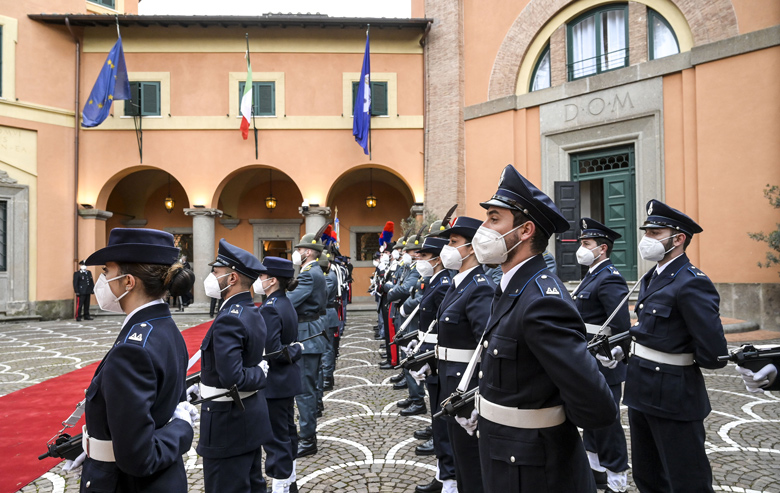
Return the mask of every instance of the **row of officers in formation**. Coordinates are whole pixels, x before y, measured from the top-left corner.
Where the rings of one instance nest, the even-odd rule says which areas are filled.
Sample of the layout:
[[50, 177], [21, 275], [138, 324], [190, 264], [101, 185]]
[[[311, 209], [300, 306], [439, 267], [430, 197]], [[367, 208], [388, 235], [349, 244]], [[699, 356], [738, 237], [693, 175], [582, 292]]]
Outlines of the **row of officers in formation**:
[[[582, 218], [578, 261], [590, 269], [572, 297], [544, 260], [544, 250], [551, 236], [570, 227], [552, 200], [509, 165], [503, 170], [497, 192], [483, 205], [487, 220], [447, 216], [424, 235], [422, 230], [393, 244], [386, 237], [374, 280], [388, 360], [382, 368], [401, 366], [409, 398], [399, 402], [405, 415], [426, 413], [423, 397], [428, 393], [432, 416], [431, 428], [417, 431], [417, 438], [429, 437], [437, 462], [436, 478], [416, 491], [568, 492], [625, 491], [628, 466], [626, 439], [619, 418], [620, 399], [628, 407], [634, 480], [640, 492], [713, 492], [703, 421], [711, 410], [701, 368], [722, 368], [727, 349], [719, 314], [719, 297], [711, 280], [686, 257], [685, 250], [701, 228], [689, 216], [654, 199], [648, 203], [639, 254], [658, 264], [640, 279], [635, 323], [630, 324], [627, 283], [608, 258], [618, 234], [593, 219]], [[202, 342], [200, 385], [187, 388], [188, 351], [163, 296], [180, 296], [191, 289], [195, 275], [176, 261], [179, 253], [169, 233], [145, 229], [113, 229], [106, 247], [89, 256], [85, 264], [104, 266], [93, 290], [102, 309], [128, 314], [115, 343], [102, 360], [86, 392], [81, 491], [186, 492], [188, 483], [182, 458], [193, 444], [193, 420], [201, 419], [197, 453], [202, 456], [206, 492], [266, 492], [262, 460], [275, 492], [296, 491], [296, 458], [316, 453], [318, 405], [324, 390], [332, 386], [336, 335], [343, 330], [350, 272], [336, 251], [323, 259], [322, 231], [304, 236], [294, 247], [293, 261], [268, 256], [262, 260], [222, 240], [204, 287], [208, 295], [225, 301]], [[760, 369], [739, 368], [749, 390], [777, 389], [776, 360]], [[253, 302], [253, 292], [267, 296], [259, 307]], [[300, 430], [293, 419], [297, 404]]]

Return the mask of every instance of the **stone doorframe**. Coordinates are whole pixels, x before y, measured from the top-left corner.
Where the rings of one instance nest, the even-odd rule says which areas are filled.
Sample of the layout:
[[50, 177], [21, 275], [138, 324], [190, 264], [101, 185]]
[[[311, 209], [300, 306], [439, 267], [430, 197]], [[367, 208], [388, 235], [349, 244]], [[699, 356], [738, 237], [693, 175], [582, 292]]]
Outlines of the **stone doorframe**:
[[5, 278], [3, 293], [0, 294], [3, 298], [4, 311], [6, 315], [28, 314], [28, 308], [29, 264], [28, 260], [29, 228], [29, 187], [25, 185], [20, 185], [4, 171], [0, 171], [0, 199], [8, 202], [6, 223], [7, 239], [6, 251], [7, 265], [7, 271], [0, 272], [0, 276]]
[[268, 240], [292, 240], [292, 246], [296, 243], [300, 237], [300, 226], [303, 222], [303, 218], [297, 219], [249, 219], [249, 223], [253, 225], [253, 253], [258, 259], [262, 259], [262, 253], [259, 246], [259, 239]]

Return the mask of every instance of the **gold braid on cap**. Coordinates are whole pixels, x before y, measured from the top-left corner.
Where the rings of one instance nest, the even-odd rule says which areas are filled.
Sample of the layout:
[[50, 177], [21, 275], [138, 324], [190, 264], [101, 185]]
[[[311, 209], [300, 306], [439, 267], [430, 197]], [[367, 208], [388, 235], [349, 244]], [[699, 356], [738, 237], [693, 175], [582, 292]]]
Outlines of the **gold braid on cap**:
[[453, 214], [459, 205], [456, 203], [455, 205], [451, 207], [442, 220], [440, 228], [442, 231], [446, 229]]

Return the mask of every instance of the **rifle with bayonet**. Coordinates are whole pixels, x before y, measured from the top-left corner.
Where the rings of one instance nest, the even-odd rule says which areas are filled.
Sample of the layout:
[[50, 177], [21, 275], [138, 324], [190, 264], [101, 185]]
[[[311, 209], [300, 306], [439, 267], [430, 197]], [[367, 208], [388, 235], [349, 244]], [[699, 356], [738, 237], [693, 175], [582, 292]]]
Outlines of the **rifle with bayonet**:
[[417, 371], [427, 363], [431, 364], [433, 366], [431, 363], [435, 362], [435, 350], [431, 350], [424, 353], [415, 353], [410, 355], [393, 368], [397, 369], [401, 368], [412, 371]]
[[597, 335], [587, 344], [587, 348], [594, 356], [599, 353], [612, 360], [612, 354], [611, 352], [612, 348], [630, 337], [629, 331], [625, 331], [612, 336], [608, 336], [602, 333]]
[[731, 361], [742, 367], [749, 369], [755, 372], [759, 370], [768, 364], [777, 364], [778, 359], [780, 359], [780, 347], [776, 346], [769, 348], [756, 347], [751, 344], [746, 344], [728, 354], [729, 355], [718, 356], [718, 361]]
[[402, 335], [396, 336], [394, 340], [389, 344], [393, 345], [397, 345], [402, 347], [407, 346], [409, 342], [419, 337], [419, 330], [418, 330]]
[[[291, 357], [289, 353], [289, 345], [285, 345], [280, 350], [269, 353], [264, 356], [266, 359], [269, 357], [278, 355], [282, 353], [291, 365], [293, 363]], [[300, 342], [302, 343], [317, 337], [323, 336], [323, 337], [327, 335], [327, 330], [324, 330], [318, 333], [296, 342]]]
[[465, 392], [457, 390], [441, 403], [441, 410], [433, 415], [433, 419], [442, 416], [450, 416], [455, 417], [470, 418], [472, 411], [475, 406], [474, 402], [479, 387], [475, 387]]

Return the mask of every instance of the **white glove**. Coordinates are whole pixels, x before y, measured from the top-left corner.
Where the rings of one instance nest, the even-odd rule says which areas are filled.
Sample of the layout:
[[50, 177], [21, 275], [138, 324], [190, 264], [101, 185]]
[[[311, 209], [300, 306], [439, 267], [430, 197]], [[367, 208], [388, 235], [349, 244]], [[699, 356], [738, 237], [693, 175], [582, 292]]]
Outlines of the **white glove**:
[[177, 406], [173, 414], [173, 418], [177, 418], [185, 421], [192, 426], [195, 421], [199, 420], [199, 413], [196, 407], [185, 401], [181, 401]]
[[418, 346], [419, 342], [417, 339], [412, 339], [409, 343], [404, 350], [408, 355], [411, 352]]
[[456, 416], [455, 419], [459, 425], [465, 429], [469, 435], [473, 436], [475, 431], [477, 427], [478, 419], [478, 412], [475, 408], [468, 419]]
[[72, 472], [79, 468], [82, 464], [87, 456], [86, 452], [82, 452], [75, 460], [66, 460], [63, 466], [62, 471], [67, 473]]
[[777, 376], [778, 372], [777, 367], [772, 364], [768, 364], [756, 373], [746, 368], [739, 366], [736, 367], [737, 371], [741, 374], [747, 390], [753, 393], [763, 393], [764, 389], [762, 388], [773, 384]]
[[258, 365], [262, 370], [263, 371], [265, 376], [267, 377], [269, 369], [269, 365], [267, 361], [266, 360], [262, 360]]
[[303, 343], [298, 341], [296, 342], [295, 342], [291, 345], [299, 345], [302, 351], [306, 348], [305, 347]]
[[611, 359], [606, 357], [601, 354], [597, 354], [596, 358], [605, 368], [609, 369], [613, 369], [617, 366], [618, 362], [623, 360], [625, 354], [621, 346], [617, 346], [612, 348], [611, 353]]
[[410, 370], [410, 374], [414, 379], [418, 385], [422, 383], [425, 379], [427, 375], [431, 373], [430, 365], [427, 363], [422, 367], [418, 371]]
[[187, 402], [191, 402], [193, 399], [192, 395], [195, 395], [195, 400], [201, 399], [201, 395], [200, 391], [199, 386], [198, 384], [193, 385], [187, 389], [186, 394]]

